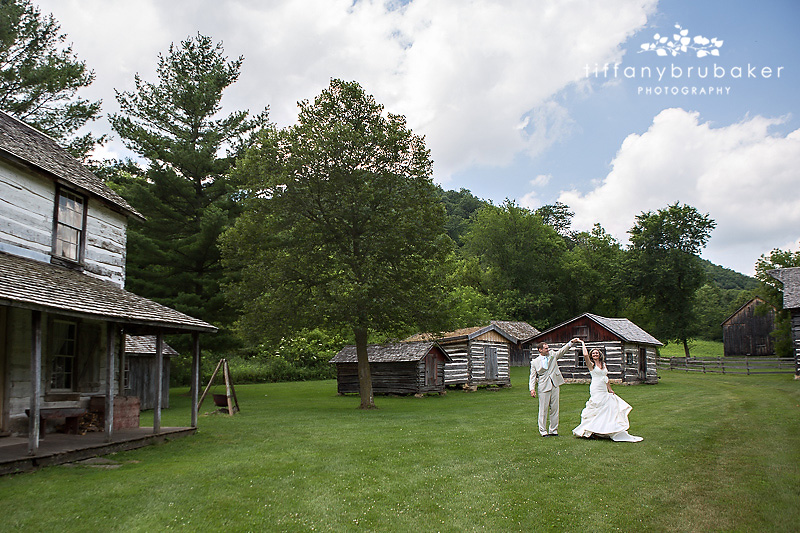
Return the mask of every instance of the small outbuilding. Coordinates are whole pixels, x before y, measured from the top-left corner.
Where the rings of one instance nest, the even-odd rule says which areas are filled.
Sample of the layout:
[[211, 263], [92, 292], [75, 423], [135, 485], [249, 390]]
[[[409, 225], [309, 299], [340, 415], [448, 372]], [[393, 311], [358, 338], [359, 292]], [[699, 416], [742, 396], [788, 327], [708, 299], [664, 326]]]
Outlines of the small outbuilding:
[[[126, 335], [125, 340], [124, 384], [125, 396], [135, 396], [139, 398], [141, 410], [153, 409], [156, 405], [155, 398], [155, 378], [158, 374], [156, 367], [156, 337], [152, 335]], [[165, 342], [161, 351], [163, 355], [162, 384], [162, 395], [161, 408], [169, 408], [169, 392], [171, 357], [179, 354]]]
[[[598, 347], [604, 350], [610, 379], [628, 383], [658, 383], [656, 359], [658, 347], [663, 346], [660, 341], [626, 318], [608, 318], [588, 313], [579, 316], [548, 329], [528, 341], [525, 346], [533, 353], [540, 342], [546, 342], [553, 349], [557, 349], [576, 337], [584, 340], [588, 349]], [[558, 362], [565, 380], [586, 381], [591, 379], [579, 345], [563, 355]]]
[[[411, 394], [442, 393], [445, 388], [445, 365], [451, 361], [450, 356], [440, 345], [432, 341], [404, 342], [380, 345], [376, 344], [368, 345], [367, 350], [373, 389], [373, 394]], [[329, 361], [336, 365], [338, 394], [358, 393], [360, 389], [358, 376], [356, 345], [347, 345]]]
[[530, 351], [525, 346], [526, 342], [540, 333], [540, 331], [529, 323], [522, 321], [504, 321], [492, 320], [491, 323], [499, 327], [512, 341], [510, 348], [510, 366], [529, 366], [530, 362]]
[[506, 333], [496, 324], [485, 326], [477, 326], [444, 333], [421, 333], [408, 338], [404, 342], [427, 340], [435, 341], [447, 351], [451, 359], [445, 366], [445, 386], [462, 386], [468, 388], [489, 385], [510, 386], [510, 349], [515, 340]]
[[792, 267], [773, 270], [769, 271], [768, 274], [783, 284], [783, 308], [789, 312], [791, 324], [792, 337], [794, 349], [795, 367], [795, 379], [800, 378], [800, 267]]
[[[766, 356], [775, 354], [774, 342], [771, 333], [775, 328], [775, 308], [760, 298], [756, 297], [752, 299], [738, 309], [722, 323], [724, 356]], [[758, 307], [766, 307], [765, 312], [757, 312]]]

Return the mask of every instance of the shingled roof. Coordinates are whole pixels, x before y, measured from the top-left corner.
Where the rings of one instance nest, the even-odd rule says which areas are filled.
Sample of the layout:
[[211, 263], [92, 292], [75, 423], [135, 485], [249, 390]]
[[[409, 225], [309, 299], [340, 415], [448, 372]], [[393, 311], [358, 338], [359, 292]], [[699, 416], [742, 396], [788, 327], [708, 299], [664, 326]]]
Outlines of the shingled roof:
[[627, 318], [609, 318], [589, 313], [585, 313], [581, 315], [550, 328], [536, 336], [538, 337], [543, 336], [554, 330], [581, 318], [586, 317], [613, 333], [624, 341], [634, 343], [658, 346], [663, 346], [663, 343], [645, 331]]
[[800, 267], [792, 267], [773, 270], [768, 271], [768, 274], [779, 281], [783, 283], [783, 309], [796, 309], [800, 308]]
[[432, 332], [415, 334], [404, 339], [403, 342], [428, 341], [450, 342], [464, 340], [471, 340], [493, 330], [510, 341], [515, 342], [508, 332], [502, 330], [496, 323], [492, 323], [486, 326], [478, 326], [463, 328], [449, 332]]
[[[433, 348], [437, 348], [444, 354], [447, 361], [451, 360], [448, 354], [436, 342], [424, 341], [418, 342], [404, 342], [388, 344], [372, 344], [367, 346], [368, 361], [372, 363], [418, 362], [426, 356]], [[356, 345], [347, 345], [329, 361], [332, 363], [357, 363]]]
[[5, 253], [0, 251], [0, 305], [52, 312], [73, 316], [82, 316], [117, 322], [185, 331], [217, 331], [215, 326], [124, 290], [113, 283], [106, 281], [63, 267]]
[[[156, 354], [156, 335], [126, 335], [125, 346], [125, 352], [131, 354], [152, 355]], [[162, 353], [165, 355], [178, 355], [177, 351], [166, 343], [162, 343]]]
[[88, 194], [100, 198], [117, 207], [127, 214], [143, 218], [128, 202], [107, 186], [105, 182], [86, 168], [52, 138], [0, 110], [0, 154], [5, 153], [6, 157], [26, 166], [31, 166], [55, 179], [60, 179]]
[[492, 320], [491, 323], [496, 325], [505, 332], [515, 338], [517, 342], [525, 341], [541, 333], [538, 329], [526, 322], [522, 321], [504, 321]]

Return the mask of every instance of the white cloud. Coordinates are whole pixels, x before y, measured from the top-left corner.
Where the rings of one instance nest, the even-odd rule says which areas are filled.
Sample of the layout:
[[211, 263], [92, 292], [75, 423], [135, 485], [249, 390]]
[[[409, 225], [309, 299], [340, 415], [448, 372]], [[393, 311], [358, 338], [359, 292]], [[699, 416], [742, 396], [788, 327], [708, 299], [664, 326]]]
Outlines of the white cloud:
[[717, 226], [703, 255], [714, 262], [751, 275], [758, 256], [800, 238], [800, 197], [797, 193], [800, 164], [800, 129], [783, 136], [771, 134], [770, 129], [784, 121], [756, 116], [728, 126], [713, 128], [709, 123], [700, 121], [698, 114], [675, 108], [664, 110], [655, 117], [651, 126], [644, 134], [627, 136], [613, 162], [612, 169], [598, 187], [584, 195], [575, 190], [562, 192], [559, 198], [576, 212], [573, 226], [577, 229], [588, 229], [596, 222], [624, 242], [637, 214], [643, 211], [657, 210], [677, 201], [693, 206], [716, 221]]
[[530, 186], [534, 188], [533, 190], [523, 196], [519, 201], [520, 206], [530, 209], [535, 209], [541, 206], [542, 202], [539, 196], [539, 192], [535, 189], [544, 188], [550, 183], [552, 176], [548, 174], [542, 174], [537, 176], [529, 182]]
[[249, 109], [256, 112], [269, 104], [273, 120], [283, 127], [296, 119], [296, 102], [319, 94], [332, 77], [357, 80], [390, 111], [405, 115], [415, 132], [425, 135], [436, 164], [437, 179], [445, 182], [450, 174], [473, 165], [506, 165], [519, 153], [535, 155], [569, 131], [571, 122], [565, 110], [553, 102], [551, 97], [570, 84], [582, 81], [584, 65], [620, 60], [620, 44], [644, 25], [656, 6], [656, 0], [578, 0], [569, 2], [414, 0], [406, 5], [378, 0], [323, 0], [262, 2], [254, 0], [174, 0], [167, 2], [156, 0], [39, 0], [43, 12], [53, 12], [75, 47], [75, 51], [97, 74], [97, 81], [83, 96], [104, 99], [104, 111], [113, 112], [116, 108], [113, 89], [130, 90], [135, 72], [153, 81], [158, 52], [166, 53], [167, 47], [199, 32], [223, 42], [229, 57], [246, 56], [239, 83], [229, 89], [223, 102], [227, 109]]

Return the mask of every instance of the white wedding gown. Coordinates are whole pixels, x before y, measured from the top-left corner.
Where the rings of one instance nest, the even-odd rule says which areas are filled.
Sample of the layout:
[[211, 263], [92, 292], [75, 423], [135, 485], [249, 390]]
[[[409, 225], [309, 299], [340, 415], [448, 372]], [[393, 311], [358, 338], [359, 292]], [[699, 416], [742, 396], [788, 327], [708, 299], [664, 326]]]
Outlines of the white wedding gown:
[[581, 414], [581, 424], [572, 431], [574, 435], [580, 437], [590, 437], [594, 435], [609, 437], [614, 441], [636, 442], [641, 441], [643, 437], [628, 435], [629, 424], [628, 415], [632, 408], [628, 403], [618, 396], [609, 392], [607, 388], [608, 378], [608, 372], [606, 367], [601, 369], [596, 366], [591, 371], [590, 397]]

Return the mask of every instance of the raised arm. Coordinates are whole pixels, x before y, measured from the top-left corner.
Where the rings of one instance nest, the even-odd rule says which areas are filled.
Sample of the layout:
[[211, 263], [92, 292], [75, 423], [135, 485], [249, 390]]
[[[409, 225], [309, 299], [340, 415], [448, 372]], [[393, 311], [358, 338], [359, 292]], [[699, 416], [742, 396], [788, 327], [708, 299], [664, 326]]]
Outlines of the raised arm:
[[581, 339], [583, 357], [584, 357], [586, 364], [586, 365], [588, 369], [592, 369], [594, 367], [594, 363], [591, 360], [584, 341], [582, 340]]

